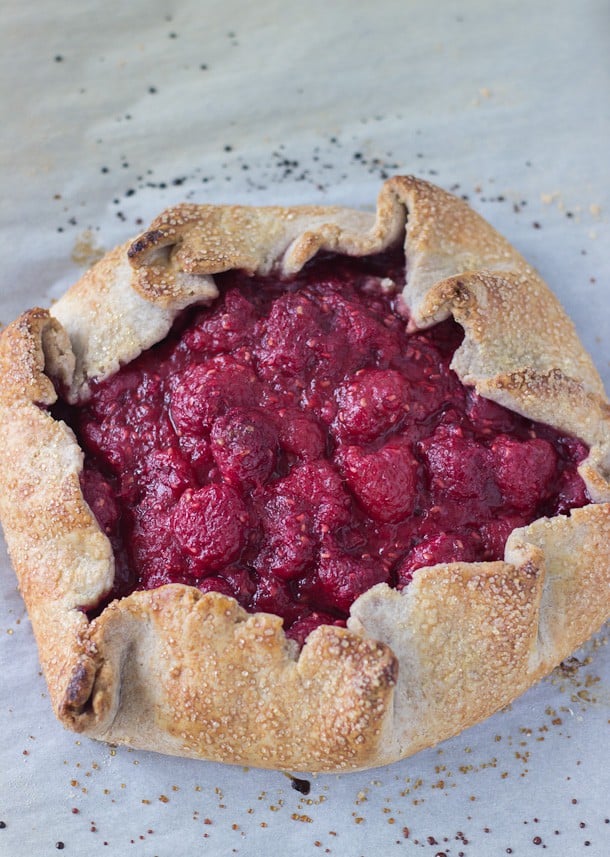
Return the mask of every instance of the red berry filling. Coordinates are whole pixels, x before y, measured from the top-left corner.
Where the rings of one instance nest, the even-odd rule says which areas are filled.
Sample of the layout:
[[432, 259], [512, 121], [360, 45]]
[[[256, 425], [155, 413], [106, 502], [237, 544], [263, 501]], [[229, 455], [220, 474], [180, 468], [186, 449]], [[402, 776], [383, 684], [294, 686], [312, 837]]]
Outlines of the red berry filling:
[[[399, 296], [404, 280], [404, 259], [398, 252], [363, 259], [321, 255], [289, 282], [232, 272], [217, 277], [221, 295], [210, 308], [193, 308], [180, 319], [169, 337], [108, 380], [95, 385], [91, 397], [77, 408], [58, 407], [57, 414], [71, 423], [85, 452], [82, 491], [114, 547], [118, 571], [110, 598], [176, 581], [232, 596], [249, 611], [271, 611], [282, 617], [288, 634], [300, 643], [321, 623], [344, 624], [354, 599], [380, 581], [402, 589], [419, 568], [443, 562], [500, 559], [510, 531], [541, 516], [564, 513], [589, 501], [576, 467], [587, 455], [586, 445], [483, 399], [461, 383], [449, 365], [463, 332], [452, 320], [409, 336], [406, 331], [407, 314]], [[104, 605], [91, 605], [92, 616]]]

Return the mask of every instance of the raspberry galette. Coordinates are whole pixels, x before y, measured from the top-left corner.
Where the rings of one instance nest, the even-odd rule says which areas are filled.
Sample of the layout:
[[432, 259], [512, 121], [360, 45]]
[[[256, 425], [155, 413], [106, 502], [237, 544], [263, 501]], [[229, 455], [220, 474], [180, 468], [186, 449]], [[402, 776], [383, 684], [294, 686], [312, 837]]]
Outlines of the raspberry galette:
[[109, 253], [49, 310], [28, 311], [4, 331], [0, 341], [1, 390], [0, 513], [56, 712], [66, 726], [96, 738], [179, 755], [293, 770], [328, 771], [384, 765], [448, 737], [502, 707], [556, 665], [601, 625], [610, 611], [610, 412], [599, 377], [555, 297], [516, 251], [462, 201], [414, 177], [393, 177], [382, 186], [376, 214], [331, 207], [263, 208], [184, 205], [166, 211], [136, 240]]

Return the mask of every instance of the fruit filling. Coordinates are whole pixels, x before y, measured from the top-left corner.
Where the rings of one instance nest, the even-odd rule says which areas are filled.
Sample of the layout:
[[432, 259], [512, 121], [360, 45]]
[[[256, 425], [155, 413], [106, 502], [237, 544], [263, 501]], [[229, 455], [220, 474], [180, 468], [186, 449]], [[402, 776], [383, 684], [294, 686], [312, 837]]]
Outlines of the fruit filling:
[[565, 514], [589, 501], [576, 465], [588, 455], [586, 445], [484, 399], [462, 384], [449, 365], [464, 332], [452, 319], [428, 329], [407, 334], [408, 314], [400, 296], [404, 282], [404, 256], [395, 252], [359, 259], [321, 254], [290, 281], [232, 271], [216, 277], [220, 295], [211, 306], [191, 309], [178, 319], [169, 337], [107, 380], [95, 384], [89, 399], [76, 407], [61, 406], [57, 413], [72, 426], [85, 453], [82, 492], [115, 550], [115, 584], [103, 604], [88, 606], [93, 617], [110, 599], [175, 582], [232, 595], [247, 611], [267, 611], [281, 616], [288, 635], [300, 643], [321, 623], [344, 625], [353, 601], [376, 583], [405, 588], [419, 568], [439, 563], [500, 559], [510, 531], [544, 515]]

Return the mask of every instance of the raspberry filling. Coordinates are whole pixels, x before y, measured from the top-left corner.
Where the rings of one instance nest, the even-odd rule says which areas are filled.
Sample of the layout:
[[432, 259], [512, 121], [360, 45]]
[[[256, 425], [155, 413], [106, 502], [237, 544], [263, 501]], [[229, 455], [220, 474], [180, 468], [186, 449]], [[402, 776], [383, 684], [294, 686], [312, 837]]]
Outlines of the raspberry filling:
[[326, 255], [318, 257], [290, 282], [231, 272], [216, 277], [220, 295], [210, 307], [191, 309], [178, 320], [169, 336], [105, 382], [96, 383], [88, 401], [76, 407], [60, 406], [57, 413], [72, 426], [86, 455], [82, 483], [84, 495], [113, 546], [116, 560], [115, 584], [103, 604], [89, 605], [88, 613], [95, 616], [109, 600], [174, 581], [230, 595], [249, 611], [269, 611], [282, 617], [288, 635], [300, 643], [320, 623], [344, 625], [353, 600], [378, 582], [405, 588], [418, 568], [442, 562], [500, 559], [509, 532], [542, 516], [564, 513], [589, 501], [576, 467], [588, 454], [584, 443], [504, 409], [462, 384], [449, 365], [464, 332], [452, 319], [424, 331], [406, 334], [407, 312], [399, 296], [404, 282], [404, 257], [397, 252], [359, 259]]

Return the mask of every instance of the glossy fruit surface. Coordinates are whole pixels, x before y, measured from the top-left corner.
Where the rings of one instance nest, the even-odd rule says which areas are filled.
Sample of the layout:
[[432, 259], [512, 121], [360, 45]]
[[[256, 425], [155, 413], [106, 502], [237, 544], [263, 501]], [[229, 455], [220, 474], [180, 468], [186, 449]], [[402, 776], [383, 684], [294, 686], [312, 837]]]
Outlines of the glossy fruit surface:
[[232, 272], [217, 277], [221, 296], [209, 307], [192, 309], [179, 319], [169, 337], [108, 380], [97, 384], [89, 400], [76, 408], [61, 407], [61, 415], [72, 425], [87, 456], [82, 481], [85, 496], [114, 547], [118, 570], [110, 598], [176, 581], [233, 595], [246, 609], [272, 611], [283, 617], [288, 634], [301, 642], [318, 623], [344, 623], [354, 599], [377, 582], [404, 588], [418, 568], [442, 562], [499, 559], [510, 531], [543, 515], [564, 513], [587, 502], [586, 490], [575, 468], [588, 452], [584, 444], [486, 401], [462, 384], [449, 365], [463, 333], [453, 320], [407, 335], [408, 314], [399, 297], [404, 281], [404, 261], [398, 252], [360, 260], [321, 255], [289, 282]]

